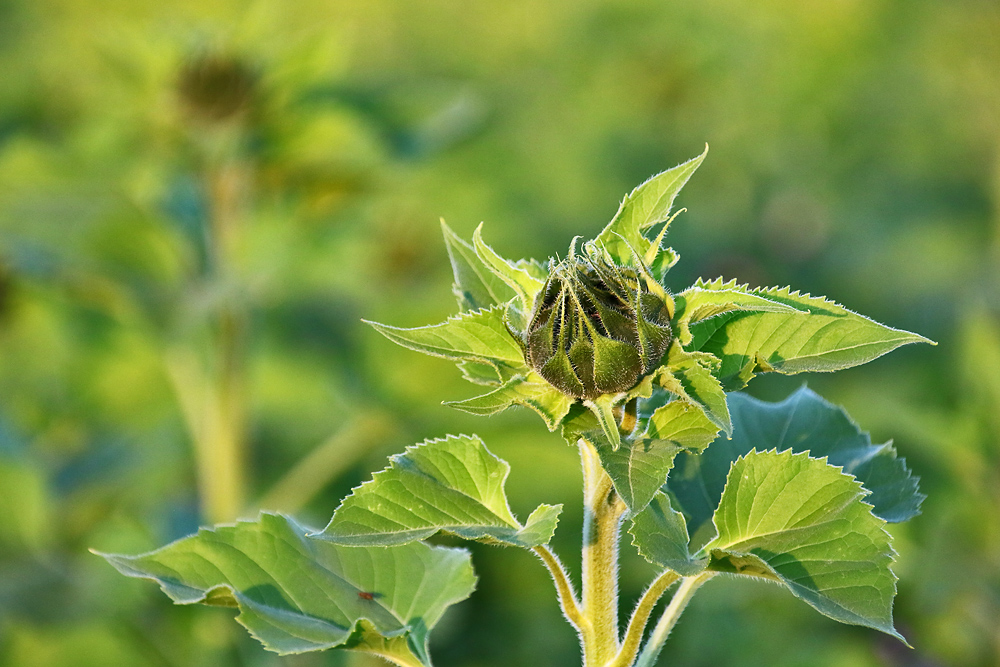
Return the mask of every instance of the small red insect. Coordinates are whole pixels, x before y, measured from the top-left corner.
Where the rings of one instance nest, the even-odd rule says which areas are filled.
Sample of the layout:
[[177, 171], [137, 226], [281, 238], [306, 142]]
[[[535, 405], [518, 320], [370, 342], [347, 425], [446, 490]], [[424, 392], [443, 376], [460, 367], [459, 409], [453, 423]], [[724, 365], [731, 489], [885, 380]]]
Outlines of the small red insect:
[[358, 594], [359, 599], [369, 600], [373, 600], [374, 598], [374, 594], [370, 592], [359, 591]]

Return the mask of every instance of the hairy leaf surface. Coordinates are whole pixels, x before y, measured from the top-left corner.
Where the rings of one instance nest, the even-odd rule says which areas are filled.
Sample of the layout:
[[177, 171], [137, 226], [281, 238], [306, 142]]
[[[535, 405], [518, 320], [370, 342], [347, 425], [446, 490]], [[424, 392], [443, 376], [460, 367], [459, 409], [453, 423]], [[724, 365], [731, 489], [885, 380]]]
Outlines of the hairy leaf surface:
[[649, 264], [654, 264], [648, 254], [658, 251], [659, 239], [654, 243], [642, 234], [651, 227], [667, 220], [677, 194], [704, 159], [708, 150], [707, 145], [705, 151], [699, 156], [654, 176], [635, 188], [625, 197], [613, 219], [598, 236], [595, 241], [604, 247], [615, 261], [622, 265], [635, 265], [635, 252]]
[[426, 636], [448, 606], [468, 597], [477, 582], [466, 550], [427, 546], [419, 543], [389, 548], [344, 547], [307, 537], [308, 530], [286, 516], [264, 513], [258, 519], [204, 530], [149, 553], [136, 556], [99, 554], [126, 576], [151, 579], [177, 604], [201, 603], [240, 608], [238, 619], [266, 648], [284, 655], [343, 646], [388, 657], [416, 655], [427, 665]]
[[453, 290], [458, 300], [459, 307], [462, 313], [491, 307], [508, 301], [515, 296], [514, 291], [502, 280], [480, 259], [472, 245], [458, 237], [442, 219], [441, 226], [454, 276]]
[[461, 401], [449, 401], [444, 404], [473, 414], [490, 415], [500, 412], [514, 405], [521, 405], [531, 408], [542, 417], [550, 431], [555, 430], [561, 421], [567, 414], [575, 401], [573, 397], [560, 392], [534, 372], [530, 372], [527, 377], [517, 375], [496, 389], [486, 394]]
[[525, 369], [521, 349], [506, 327], [501, 305], [488, 309], [465, 313], [451, 318], [441, 324], [414, 328], [400, 328], [372, 322], [367, 322], [380, 333], [399, 345], [416, 351], [457, 361], [470, 361]]
[[[789, 374], [811, 371], [835, 371], [866, 363], [902, 345], [919, 342], [932, 342], [919, 335], [885, 326], [823, 298], [800, 294], [787, 288], [750, 289], [750, 293], [804, 312], [756, 312], [734, 311], [692, 324], [690, 328], [692, 339], [687, 348], [712, 353], [723, 361], [718, 376], [727, 390], [738, 390], [743, 388], [756, 371], [772, 371]], [[709, 290], [717, 283], [705, 283]]]

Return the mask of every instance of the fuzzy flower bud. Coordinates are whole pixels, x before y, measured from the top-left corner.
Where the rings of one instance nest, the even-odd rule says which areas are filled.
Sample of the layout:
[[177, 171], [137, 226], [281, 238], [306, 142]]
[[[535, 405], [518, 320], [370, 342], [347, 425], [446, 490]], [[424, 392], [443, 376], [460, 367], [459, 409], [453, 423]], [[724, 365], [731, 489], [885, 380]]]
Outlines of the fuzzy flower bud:
[[662, 288], [644, 271], [616, 265], [606, 254], [588, 244], [582, 257], [571, 248], [569, 257], [552, 267], [548, 278], [538, 297], [524, 336], [526, 363], [552, 385], [564, 393], [583, 399], [593, 399], [600, 395], [627, 391], [656, 366], [671, 342], [670, 312]]

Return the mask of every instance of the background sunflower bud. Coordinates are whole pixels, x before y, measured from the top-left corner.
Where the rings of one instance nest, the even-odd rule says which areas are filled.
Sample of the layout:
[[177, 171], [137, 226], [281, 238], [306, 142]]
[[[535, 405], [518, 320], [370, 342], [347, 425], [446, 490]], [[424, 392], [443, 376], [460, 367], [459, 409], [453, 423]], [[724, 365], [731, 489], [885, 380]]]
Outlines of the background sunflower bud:
[[564, 393], [583, 399], [629, 390], [644, 375], [656, 367], [671, 341], [670, 314], [665, 299], [650, 290], [650, 281], [636, 269], [617, 265], [594, 247], [588, 245], [582, 257], [571, 250], [569, 257], [553, 267], [539, 296], [524, 336], [526, 363], [548, 382]]

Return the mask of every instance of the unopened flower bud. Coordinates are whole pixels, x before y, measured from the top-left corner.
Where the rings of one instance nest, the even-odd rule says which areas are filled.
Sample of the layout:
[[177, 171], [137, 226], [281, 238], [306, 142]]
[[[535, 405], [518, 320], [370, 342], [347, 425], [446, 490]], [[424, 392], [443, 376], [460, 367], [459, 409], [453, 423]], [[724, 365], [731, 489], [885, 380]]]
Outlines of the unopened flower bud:
[[658, 365], [671, 340], [670, 313], [663, 297], [650, 288], [648, 276], [633, 268], [615, 265], [608, 257], [590, 246], [582, 257], [571, 250], [569, 257], [553, 267], [538, 297], [524, 337], [526, 363], [561, 392], [583, 399], [592, 399], [603, 394], [622, 392], [631, 388], [646, 374]]

